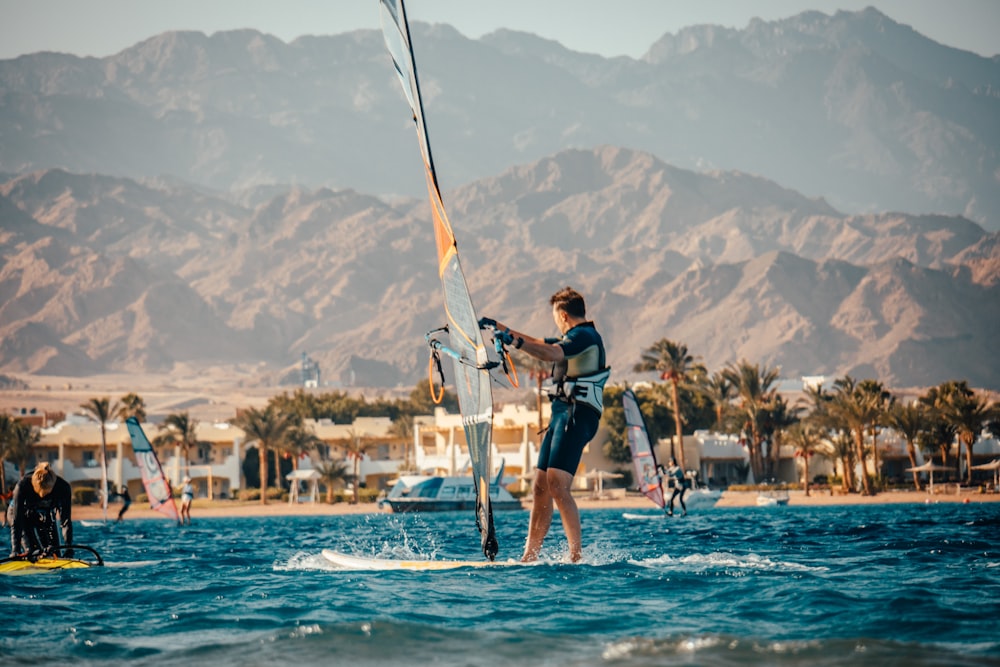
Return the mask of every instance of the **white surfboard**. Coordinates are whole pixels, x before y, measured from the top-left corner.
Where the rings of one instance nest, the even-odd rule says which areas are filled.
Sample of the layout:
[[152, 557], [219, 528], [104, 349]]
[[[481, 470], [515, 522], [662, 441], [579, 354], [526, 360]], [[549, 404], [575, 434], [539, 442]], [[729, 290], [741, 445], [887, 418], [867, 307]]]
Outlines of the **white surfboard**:
[[629, 513], [627, 512], [622, 515], [624, 519], [635, 520], [658, 520], [668, 518], [668, 515], [663, 513], [655, 514], [647, 514]]
[[342, 569], [361, 570], [393, 570], [432, 571], [465, 568], [499, 567], [532, 564], [511, 560], [502, 561], [442, 560], [402, 560], [357, 556], [346, 554], [325, 548], [321, 554], [329, 561]]

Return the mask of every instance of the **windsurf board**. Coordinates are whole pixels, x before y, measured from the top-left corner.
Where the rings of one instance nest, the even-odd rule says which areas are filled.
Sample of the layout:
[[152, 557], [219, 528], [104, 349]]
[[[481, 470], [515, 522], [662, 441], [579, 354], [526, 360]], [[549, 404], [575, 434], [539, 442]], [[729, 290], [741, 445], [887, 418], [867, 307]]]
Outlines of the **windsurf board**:
[[351, 555], [328, 549], [324, 549], [321, 554], [330, 562], [343, 569], [360, 570], [392, 570], [433, 571], [466, 568], [500, 567], [532, 564], [511, 560], [501, 561], [457, 560], [403, 560], [368, 557]]
[[627, 512], [622, 515], [624, 519], [635, 520], [658, 520], [666, 518], [669, 516], [663, 513], [655, 514], [649, 514], [629, 513]]
[[66, 558], [42, 558], [35, 561], [31, 561], [26, 559], [13, 559], [0, 563], [0, 573], [7, 574], [22, 574], [59, 569], [74, 569], [91, 567], [94, 564], [76, 559]]

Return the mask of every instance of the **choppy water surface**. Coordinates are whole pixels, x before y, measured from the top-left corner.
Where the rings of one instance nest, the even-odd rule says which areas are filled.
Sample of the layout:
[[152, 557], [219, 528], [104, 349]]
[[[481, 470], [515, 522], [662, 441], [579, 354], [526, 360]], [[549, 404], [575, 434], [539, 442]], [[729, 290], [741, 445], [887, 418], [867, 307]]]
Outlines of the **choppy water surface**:
[[[333, 569], [319, 554], [323, 548], [382, 557], [476, 558], [478, 541], [471, 513], [272, 518], [197, 519], [187, 528], [152, 519], [105, 525], [77, 525], [77, 541], [99, 549], [110, 566], [0, 578], [5, 633], [0, 636], [0, 664], [15, 665], [46, 663], [156, 665], [494, 665], [1000, 665], [1000, 504], [711, 509], [676, 519], [632, 520], [613, 510], [584, 511], [585, 564], [559, 564], [565, 546], [557, 518], [540, 566], [431, 572], [358, 572]], [[502, 559], [518, 557], [525, 536], [527, 512], [505, 512], [496, 516]]]

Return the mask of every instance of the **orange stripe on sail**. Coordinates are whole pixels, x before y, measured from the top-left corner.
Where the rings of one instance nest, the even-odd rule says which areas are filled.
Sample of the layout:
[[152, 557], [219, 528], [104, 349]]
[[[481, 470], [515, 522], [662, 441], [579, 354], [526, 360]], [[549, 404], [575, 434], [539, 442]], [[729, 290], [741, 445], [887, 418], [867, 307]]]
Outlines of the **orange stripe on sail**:
[[434, 227], [434, 232], [439, 261], [439, 272], [443, 272], [443, 268], [447, 263], [447, 258], [455, 252], [455, 238], [439, 192], [434, 184], [429, 167], [427, 167], [426, 172], [427, 185]]

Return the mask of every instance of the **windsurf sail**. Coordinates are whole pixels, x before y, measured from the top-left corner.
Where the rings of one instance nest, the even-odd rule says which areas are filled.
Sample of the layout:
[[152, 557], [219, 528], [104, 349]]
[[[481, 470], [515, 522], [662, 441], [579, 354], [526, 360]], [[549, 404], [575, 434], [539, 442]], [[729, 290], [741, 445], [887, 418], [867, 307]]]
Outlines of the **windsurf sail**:
[[140, 469], [143, 483], [152, 508], [180, 523], [180, 517], [170, 487], [154, 449], [141, 428], [138, 421], [135, 417], [129, 417], [126, 421], [126, 425], [132, 444], [133, 451]]
[[641, 492], [660, 508], [664, 510], [666, 504], [662, 486], [662, 482], [654, 449], [649, 439], [648, 432], [644, 418], [640, 410], [636, 396], [631, 389], [626, 389], [622, 396], [626, 427], [626, 434], [630, 449], [635, 470], [637, 484]]
[[476, 522], [481, 535], [482, 552], [492, 562], [498, 550], [489, 495], [490, 472], [492, 468], [491, 445], [493, 410], [491, 378], [503, 386], [511, 386], [504, 373], [504, 366], [496, 356], [500, 345], [486, 347], [459, 258], [456, 238], [445, 210], [432, 157], [405, 8], [402, 0], [380, 0], [381, 25], [386, 44], [411, 111], [423, 160], [437, 251], [439, 276], [443, 287], [447, 325], [428, 334], [427, 339], [432, 351], [432, 360], [440, 364], [439, 351], [453, 359], [456, 387], [477, 494]]
[[[101, 498], [104, 522], [107, 523], [107, 512], [109, 495], [108, 480], [108, 469], [107, 462], [108, 460], [106, 446], [106, 440], [102, 435], [101, 458]], [[101, 431], [103, 435], [105, 426], [101, 424]]]

